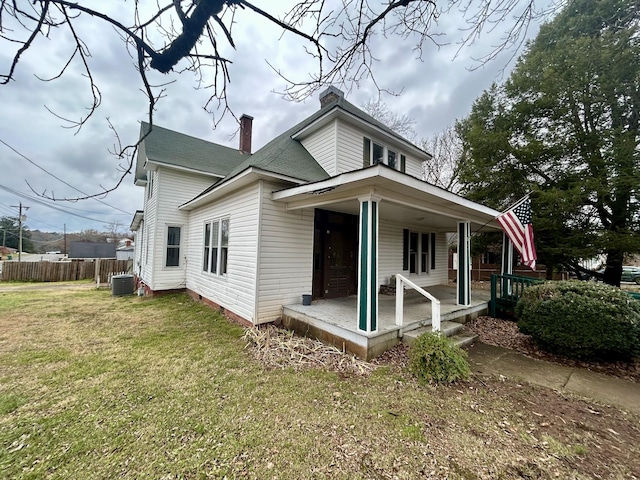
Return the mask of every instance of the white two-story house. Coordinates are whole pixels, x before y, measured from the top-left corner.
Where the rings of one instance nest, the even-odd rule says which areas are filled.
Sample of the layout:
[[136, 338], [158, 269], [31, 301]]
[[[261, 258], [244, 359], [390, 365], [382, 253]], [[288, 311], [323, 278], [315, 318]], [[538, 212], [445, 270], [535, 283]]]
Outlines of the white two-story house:
[[[252, 154], [251, 149], [252, 117], [241, 117], [240, 149], [228, 148], [155, 126], [142, 142], [137, 159], [136, 184], [145, 187], [144, 209], [136, 213], [131, 228], [136, 233], [135, 272], [147, 292], [182, 290], [221, 309], [231, 317], [251, 325], [282, 320], [287, 326], [318, 336], [368, 359], [397, 342], [408, 328], [394, 302], [390, 320], [387, 296], [380, 294], [380, 287], [402, 278], [401, 289], [419, 287], [427, 291], [448, 283], [447, 234], [457, 233], [458, 280], [451, 301], [468, 316], [468, 308], [486, 309], [486, 300], [477, 305], [471, 300], [469, 272], [469, 238], [472, 231], [500, 229], [495, 219], [499, 213], [421, 180], [422, 164], [430, 155], [347, 101], [342, 92], [332, 86], [320, 95], [320, 109]], [[420, 296], [428, 315], [432, 315], [432, 302]], [[149, 125], [142, 124], [141, 135], [148, 133]]]

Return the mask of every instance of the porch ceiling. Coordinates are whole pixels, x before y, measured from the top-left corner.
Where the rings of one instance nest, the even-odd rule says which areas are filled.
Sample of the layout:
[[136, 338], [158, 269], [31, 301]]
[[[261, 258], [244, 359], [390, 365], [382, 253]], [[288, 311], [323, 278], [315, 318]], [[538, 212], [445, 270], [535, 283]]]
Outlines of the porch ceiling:
[[285, 202], [289, 210], [308, 208], [322, 208], [357, 215], [359, 214], [359, 197], [374, 195], [380, 198], [379, 211], [381, 221], [391, 220], [410, 225], [423, 225], [443, 231], [456, 231], [458, 221], [464, 220], [472, 222], [472, 231], [481, 230], [485, 231], [500, 230], [495, 218], [501, 213], [494, 210], [382, 165], [377, 165], [365, 169], [347, 173], [322, 181], [290, 188], [272, 193], [272, 198], [276, 201]]

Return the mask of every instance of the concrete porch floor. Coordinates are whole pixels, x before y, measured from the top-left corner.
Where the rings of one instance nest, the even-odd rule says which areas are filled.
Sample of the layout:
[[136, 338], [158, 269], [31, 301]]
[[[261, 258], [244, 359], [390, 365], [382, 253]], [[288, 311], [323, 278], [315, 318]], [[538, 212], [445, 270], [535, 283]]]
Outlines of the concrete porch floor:
[[[318, 338], [365, 359], [373, 358], [402, 340], [403, 333], [431, 324], [431, 302], [413, 290], [407, 290], [404, 295], [404, 323], [402, 328], [395, 324], [395, 296], [378, 294], [378, 331], [368, 334], [358, 331], [357, 326], [357, 296], [353, 296], [328, 300], [317, 300], [306, 306], [299, 304], [283, 306], [283, 325], [301, 334]], [[482, 290], [472, 290], [470, 306], [456, 305], [456, 286], [436, 285], [425, 289], [441, 301], [441, 322], [454, 321], [463, 323], [487, 312], [491, 292]]]

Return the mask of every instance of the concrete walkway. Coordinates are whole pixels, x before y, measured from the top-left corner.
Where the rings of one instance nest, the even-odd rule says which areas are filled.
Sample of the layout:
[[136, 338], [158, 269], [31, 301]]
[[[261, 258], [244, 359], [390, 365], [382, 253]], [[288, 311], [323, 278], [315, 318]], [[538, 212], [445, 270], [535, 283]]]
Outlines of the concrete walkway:
[[533, 384], [542, 386], [592, 399], [601, 403], [612, 405], [640, 415], [640, 384], [625, 380], [597, 373], [581, 368], [564, 366], [530, 358], [514, 351], [478, 342], [468, 349], [469, 361], [472, 371], [477, 374], [494, 374], [523, 380]]

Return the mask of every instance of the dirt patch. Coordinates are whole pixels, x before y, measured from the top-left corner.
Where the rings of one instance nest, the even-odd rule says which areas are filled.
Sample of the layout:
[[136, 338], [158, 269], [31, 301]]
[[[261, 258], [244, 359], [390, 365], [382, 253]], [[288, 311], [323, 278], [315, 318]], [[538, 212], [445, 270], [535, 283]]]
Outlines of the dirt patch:
[[607, 363], [601, 362], [590, 362], [571, 359], [549, 353], [542, 350], [534, 343], [530, 336], [521, 334], [515, 321], [494, 318], [484, 316], [465, 324], [465, 331], [478, 335], [480, 342], [517, 351], [529, 357], [547, 361], [566, 366], [583, 368], [596, 372], [640, 383], [640, 359], [634, 359], [636, 361]]
[[[502, 378], [490, 377], [473, 377], [470, 381], [447, 387], [438, 387], [438, 390], [458, 392], [468, 389], [482, 391], [488, 395], [487, 402], [499, 405], [505, 399], [509, 399], [502, 417], [497, 419], [495, 431], [470, 428], [471, 434], [488, 444], [495, 442], [496, 432], [516, 438], [525, 434], [539, 452], [542, 459], [546, 454], [559, 460], [578, 474], [593, 478], [621, 478], [640, 479], [640, 458], [633, 452], [640, 438], [640, 419], [636, 416], [613, 407], [603, 406], [549, 389]], [[499, 346], [510, 348], [524, 344], [530, 341], [518, 332], [514, 333], [511, 322], [497, 320], [498, 327], [491, 335]], [[408, 347], [402, 343], [372, 361], [375, 366], [388, 366], [400, 372], [406, 370]], [[526, 478], [533, 479], [554, 478], [538, 470], [538, 465], [514, 465], [510, 472], [502, 472], [503, 478], [516, 479]], [[481, 402], [467, 406], [473, 411], [483, 408]], [[479, 318], [486, 326], [492, 323]], [[507, 329], [510, 336], [502, 336]], [[494, 338], [504, 338], [500, 342]]]

